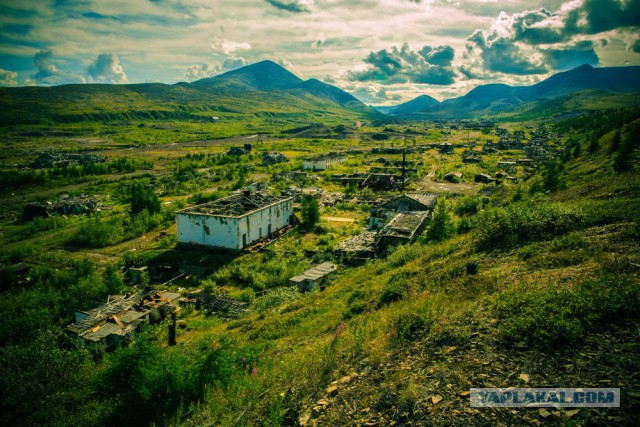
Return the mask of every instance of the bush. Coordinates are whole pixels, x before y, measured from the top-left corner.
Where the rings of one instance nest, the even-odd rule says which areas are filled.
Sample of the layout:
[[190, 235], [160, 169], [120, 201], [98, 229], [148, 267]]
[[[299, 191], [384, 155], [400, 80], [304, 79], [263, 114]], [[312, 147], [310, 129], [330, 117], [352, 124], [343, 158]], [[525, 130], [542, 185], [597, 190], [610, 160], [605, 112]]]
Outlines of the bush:
[[561, 290], [553, 289], [527, 293], [511, 292], [500, 295], [496, 303], [495, 308], [499, 322], [498, 327], [500, 339], [508, 346], [524, 348], [555, 349], [580, 342], [586, 333], [615, 322], [620, 322], [630, 318], [637, 318], [640, 313], [640, 289], [637, 285], [619, 278], [604, 278], [597, 281], [588, 281], [582, 283], [572, 290], [565, 289]]
[[379, 308], [384, 306], [388, 304], [403, 299], [405, 290], [399, 283], [395, 282], [391, 282], [386, 285], [381, 294], [379, 298], [378, 305]]
[[401, 343], [411, 342], [420, 338], [427, 334], [433, 324], [432, 320], [426, 320], [420, 315], [413, 313], [403, 313], [398, 318], [395, 323], [396, 339]]
[[563, 205], [547, 203], [542, 197], [535, 197], [530, 200], [514, 203], [504, 208], [495, 208], [489, 209], [480, 214], [475, 228], [479, 247], [483, 249], [490, 249], [504, 247], [510, 247], [529, 242], [548, 240], [567, 232], [584, 228], [584, 216], [581, 210]]

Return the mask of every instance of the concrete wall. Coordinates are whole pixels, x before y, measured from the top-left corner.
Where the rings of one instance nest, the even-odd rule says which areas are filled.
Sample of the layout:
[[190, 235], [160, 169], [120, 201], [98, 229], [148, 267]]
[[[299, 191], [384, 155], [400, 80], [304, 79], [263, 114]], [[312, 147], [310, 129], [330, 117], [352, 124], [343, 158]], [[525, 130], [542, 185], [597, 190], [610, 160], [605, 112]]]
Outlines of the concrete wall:
[[238, 249], [241, 242], [238, 235], [238, 218], [218, 217], [207, 215], [184, 213], [177, 213], [176, 218], [178, 234], [178, 242], [183, 243], [196, 244], [217, 247]]
[[263, 239], [288, 225], [293, 211], [293, 200], [285, 200], [238, 218], [218, 217], [214, 216], [184, 213], [177, 213], [178, 242], [196, 244], [237, 250]]

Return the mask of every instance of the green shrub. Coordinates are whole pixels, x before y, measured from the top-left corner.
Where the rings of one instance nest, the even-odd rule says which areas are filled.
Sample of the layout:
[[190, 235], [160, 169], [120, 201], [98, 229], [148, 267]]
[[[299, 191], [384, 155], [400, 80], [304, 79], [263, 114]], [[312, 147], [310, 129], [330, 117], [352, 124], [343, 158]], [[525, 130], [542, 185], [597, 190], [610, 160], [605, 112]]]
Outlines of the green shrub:
[[380, 295], [378, 303], [378, 307], [382, 307], [390, 303], [400, 300], [404, 297], [405, 290], [399, 283], [394, 281], [387, 284]]
[[524, 348], [555, 349], [580, 342], [588, 332], [599, 329], [615, 322], [619, 322], [640, 315], [640, 286], [619, 278], [604, 278], [600, 280], [583, 282], [574, 289], [552, 289], [527, 293], [511, 292], [500, 295], [494, 307], [499, 321], [498, 328], [500, 339], [508, 346]]
[[413, 313], [402, 313], [395, 322], [395, 335], [397, 340], [401, 343], [407, 343], [419, 339], [428, 333], [434, 322], [430, 319], [427, 320], [420, 315]]

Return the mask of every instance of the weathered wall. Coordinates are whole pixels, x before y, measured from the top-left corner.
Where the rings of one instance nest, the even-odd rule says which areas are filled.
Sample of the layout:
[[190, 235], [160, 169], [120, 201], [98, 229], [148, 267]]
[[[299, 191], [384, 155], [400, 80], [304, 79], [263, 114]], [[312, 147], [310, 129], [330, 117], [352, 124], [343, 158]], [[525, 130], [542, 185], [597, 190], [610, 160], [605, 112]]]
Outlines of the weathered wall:
[[234, 218], [217, 217], [202, 215], [182, 213], [178, 213], [176, 217], [178, 233], [178, 242], [196, 244], [234, 249], [239, 249], [241, 248], [237, 232], [238, 228], [237, 224], [238, 220]]
[[244, 242], [249, 245], [268, 236], [270, 224], [272, 233], [288, 225], [290, 217], [293, 211], [293, 200], [286, 200], [239, 218], [230, 218], [184, 213], [177, 213], [178, 242], [241, 250]]
[[239, 241], [242, 246], [242, 237], [245, 233], [247, 237], [247, 246], [264, 238], [269, 235], [269, 224], [271, 224], [271, 233], [283, 228], [289, 224], [290, 217], [293, 211], [293, 203], [291, 199], [287, 201], [283, 201], [241, 218], [239, 221]]

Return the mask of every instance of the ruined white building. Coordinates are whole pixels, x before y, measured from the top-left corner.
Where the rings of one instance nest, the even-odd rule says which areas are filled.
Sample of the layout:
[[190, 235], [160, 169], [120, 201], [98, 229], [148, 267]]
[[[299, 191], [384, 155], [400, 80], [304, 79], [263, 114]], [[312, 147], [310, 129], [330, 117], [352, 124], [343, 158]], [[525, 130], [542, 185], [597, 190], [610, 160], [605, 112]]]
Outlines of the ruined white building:
[[303, 169], [308, 170], [324, 170], [329, 169], [332, 165], [336, 164], [340, 164], [347, 160], [346, 156], [336, 153], [330, 153], [323, 156], [307, 159], [303, 161]]
[[176, 212], [178, 242], [182, 243], [203, 245], [211, 247], [240, 250], [254, 243], [262, 240], [293, 222], [293, 198], [288, 196], [274, 196], [257, 193], [244, 192]]

